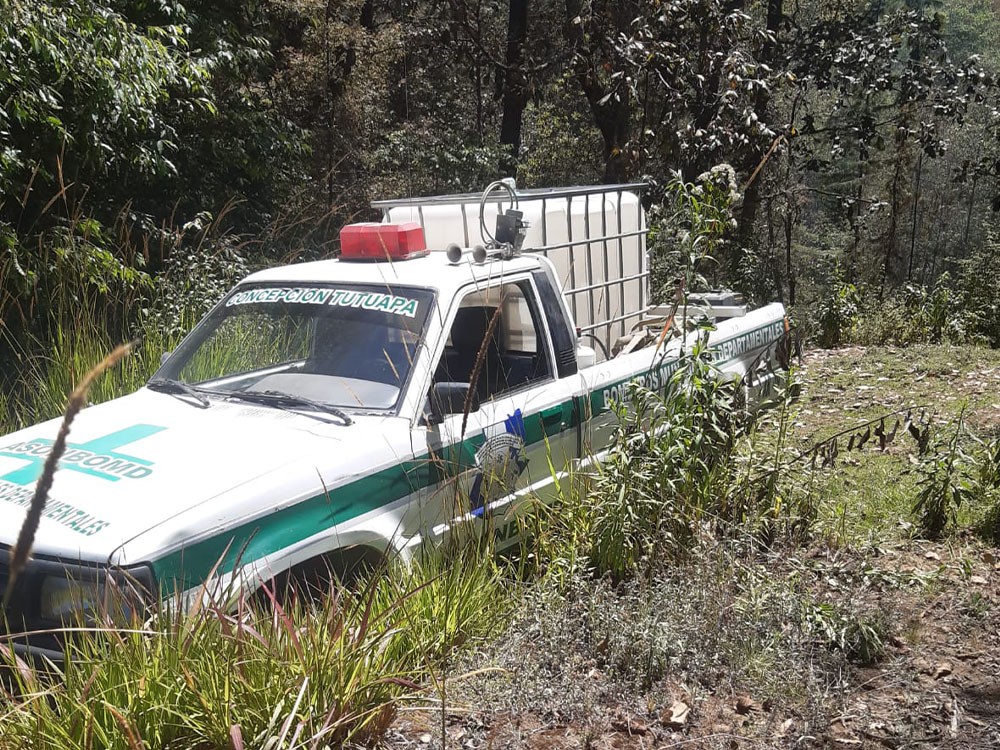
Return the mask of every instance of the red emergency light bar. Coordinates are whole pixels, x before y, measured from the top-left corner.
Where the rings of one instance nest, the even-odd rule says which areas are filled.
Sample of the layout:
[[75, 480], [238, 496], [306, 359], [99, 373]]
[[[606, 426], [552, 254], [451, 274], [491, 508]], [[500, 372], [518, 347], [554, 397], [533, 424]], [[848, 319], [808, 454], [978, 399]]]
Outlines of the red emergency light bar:
[[366, 222], [345, 225], [340, 232], [341, 250], [341, 260], [350, 261], [399, 261], [426, 256], [430, 252], [426, 245], [423, 229], [419, 223], [413, 222], [394, 224]]

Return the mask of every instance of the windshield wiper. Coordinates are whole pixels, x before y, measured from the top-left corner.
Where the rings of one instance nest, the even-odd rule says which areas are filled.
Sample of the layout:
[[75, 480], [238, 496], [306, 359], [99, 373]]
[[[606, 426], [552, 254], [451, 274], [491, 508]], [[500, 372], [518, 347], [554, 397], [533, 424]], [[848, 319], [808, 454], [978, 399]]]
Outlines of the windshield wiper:
[[[260, 404], [298, 413], [302, 413], [303, 408], [316, 412], [328, 414], [335, 416], [346, 426], [353, 425], [353, 419], [345, 412], [334, 406], [304, 397], [273, 390], [263, 391], [234, 391], [224, 394], [228, 397]], [[306, 416], [311, 416], [324, 422], [333, 423], [332, 421], [307, 412]]]
[[146, 383], [146, 387], [151, 390], [177, 396], [185, 395], [195, 400], [201, 408], [207, 408], [211, 406], [210, 400], [198, 389], [188, 384], [181, 381], [172, 379], [159, 378], [151, 380]]

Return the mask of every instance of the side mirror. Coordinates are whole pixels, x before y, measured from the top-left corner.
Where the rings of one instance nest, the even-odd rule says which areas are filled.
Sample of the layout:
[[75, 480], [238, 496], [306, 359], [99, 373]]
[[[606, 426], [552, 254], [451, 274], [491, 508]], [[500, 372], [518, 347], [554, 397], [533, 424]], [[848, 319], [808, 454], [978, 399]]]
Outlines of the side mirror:
[[470, 401], [469, 412], [477, 411], [481, 405], [477, 394], [470, 390], [470, 384], [459, 382], [441, 382], [433, 385], [430, 394], [430, 413], [428, 421], [432, 424], [440, 424], [447, 415], [464, 413], [467, 399]]

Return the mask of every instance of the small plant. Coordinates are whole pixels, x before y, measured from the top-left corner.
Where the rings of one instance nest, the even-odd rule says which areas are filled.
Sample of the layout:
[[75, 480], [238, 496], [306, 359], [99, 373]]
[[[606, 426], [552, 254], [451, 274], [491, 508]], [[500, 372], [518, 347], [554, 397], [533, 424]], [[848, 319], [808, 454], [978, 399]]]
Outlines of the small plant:
[[975, 619], [985, 620], [991, 611], [992, 607], [992, 602], [988, 597], [977, 591], [972, 591], [966, 595], [961, 606], [964, 613], [968, 616]]
[[914, 511], [918, 516], [921, 533], [929, 539], [939, 539], [947, 527], [956, 523], [959, 509], [973, 497], [974, 493], [969, 470], [971, 460], [963, 445], [968, 436], [964, 409], [950, 430], [950, 436], [939, 444], [934, 452], [926, 455], [918, 468], [920, 477], [918, 485], [919, 489]]
[[741, 384], [722, 380], [710, 360], [710, 348], [701, 339], [673, 373], [663, 396], [635, 384], [630, 387], [628, 409], [623, 403], [614, 406], [619, 422], [609, 453], [591, 485], [590, 559], [595, 570], [621, 579], [648, 567], [651, 560], [684, 552], [690, 545], [700, 523], [718, 516], [718, 505], [729, 469], [726, 460], [741, 429], [735, 393]]
[[872, 614], [848, 614], [832, 604], [811, 602], [804, 606], [803, 623], [807, 630], [812, 633], [829, 649], [843, 653], [849, 661], [864, 666], [869, 666], [878, 662], [884, 657], [886, 640], [889, 634], [888, 621], [884, 613], [877, 612]]
[[[802, 453], [790, 449], [790, 431], [795, 418], [795, 402], [802, 387], [793, 368], [781, 377], [769, 400], [772, 409], [762, 414], [739, 450], [733, 456], [736, 469], [720, 509], [720, 518], [736, 527], [748, 529], [757, 541], [767, 547], [773, 545], [781, 532], [790, 537], [801, 538], [811, 530], [818, 513], [818, 500], [810, 483], [801, 481], [804, 474], [793, 472], [793, 464], [802, 458]], [[805, 474], [807, 480], [812, 474]]]

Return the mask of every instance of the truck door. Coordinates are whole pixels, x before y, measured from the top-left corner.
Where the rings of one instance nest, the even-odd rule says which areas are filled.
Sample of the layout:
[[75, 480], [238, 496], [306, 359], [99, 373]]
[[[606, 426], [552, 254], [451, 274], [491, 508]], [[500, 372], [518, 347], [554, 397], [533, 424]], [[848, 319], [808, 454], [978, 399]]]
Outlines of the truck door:
[[438, 489], [443, 520], [488, 520], [509, 537], [516, 500], [529, 494], [550, 494], [572, 460], [577, 457], [582, 403], [578, 396], [579, 376], [558, 378], [549, 329], [539, 301], [534, 281], [527, 275], [466, 292], [451, 313], [446, 345], [434, 371], [434, 382], [468, 383], [480, 402], [478, 410], [449, 415], [428, 431], [428, 449], [445, 473]]

